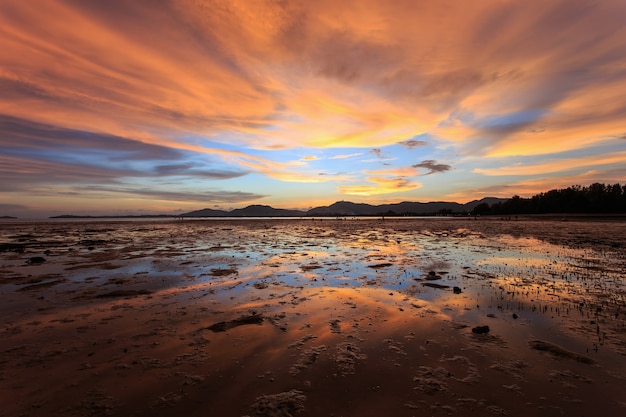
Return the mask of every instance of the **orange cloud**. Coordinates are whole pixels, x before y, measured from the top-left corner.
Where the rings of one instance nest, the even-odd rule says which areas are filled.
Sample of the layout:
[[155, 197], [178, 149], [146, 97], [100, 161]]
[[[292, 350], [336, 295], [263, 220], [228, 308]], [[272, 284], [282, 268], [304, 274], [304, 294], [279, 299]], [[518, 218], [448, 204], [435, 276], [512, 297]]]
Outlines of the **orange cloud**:
[[622, 164], [626, 165], [626, 151], [623, 152], [618, 152], [608, 155], [586, 157], [574, 159], [564, 159], [552, 161], [540, 164], [528, 165], [517, 165], [486, 169], [484, 168], [475, 168], [474, 172], [490, 176], [522, 176], [553, 173], [560, 172], [592, 166], [595, 167], [608, 164]]
[[407, 167], [403, 167], [401, 168], [393, 168], [380, 170], [370, 171], [363, 171], [367, 175], [389, 175], [399, 177], [408, 177], [415, 176], [419, 173], [415, 168]]
[[366, 196], [385, 194], [407, 191], [413, 190], [421, 187], [421, 184], [402, 178], [368, 177], [365, 180], [376, 185], [364, 185], [342, 186], [338, 187], [338, 191], [342, 194]]
[[[583, 155], [591, 146], [625, 134], [626, 48], [626, 3], [617, 1], [549, 0], [538, 2], [415, 2], [367, 0], [272, 1], [173, 1], [158, 4], [143, 1], [67, 2], [5, 0], [0, 3], [0, 116], [76, 131], [115, 136], [223, 160], [238, 173], [251, 172], [282, 181], [313, 182], [341, 181], [340, 192], [367, 195], [412, 190], [420, 185], [402, 178], [414, 176], [415, 169], [449, 169], [435, 161], [489, 157], [493, 161], [513, 155], [550, 155], [573, 150]], [[351, 148], [344, 153], [327, 159], [346, 159], [361, 155], [352, 148], [388, 150], [399, 143], [425, 161], [410, 168], [370, 169], [336, 176], [312, 171], [308, 164], [314, 157], [285, 156], [284, 151], [305, 149], [300, 155], [315, 155], [315, 148]], [[526, 166], [505, 166], [500, 170], [476, 168], [475, 172], [487, 175], [535, 175], [542, 171], [556, 173], [573, 167], [623, 163], [622, 153], [597, 157], [583, 157]], [[428, 137], [428, 146], [414, 138]]]
[[[0, 100], [0, 112], [17, 117], [36, 114], [38, 121], [59, 123], [66, 127], [133, 136], [157, 129], [174, 133], [192, 132], [219, 140], [221, 132], [229, 132], [229, 141], [256, 148], [271, 149], [278, 146], [365, 147], [390, 145], [427, 131], [452, 141], [473, 141], [480, 128], [463, 121], [455, 131], [439, 125], [460, 108], [469, 110], [478, 118], [538, 108], [546, 109], [547, 118], [535, 121], [550, 131], [550, 147], [527, 146], [536, 139], [522, 130], [492, 138], [489, 148], [493, 156], [526, 150], [550, 152], [584, 146], [605, 135], [619, 133], [620, 91], [626, 87], [620, 64], [624, 55], [623, 37], [626, 33], [618, 19], [622, 6], [610, 2], [582, 10], [577, 2], [548, 1], [538, 5], [507, 3], [459, 3], [444, 10], [436, 2], [407, 6], [400, 2], [365, 1], [356, 7], [350, 2], [329, 1], [294, 3], [232, 1], [227, 3], [183, 2], [157, 9], [137, 3], [130, 7], [48, 2], [35, 5], [9, 1], [2, 4], [1, 77], [12, 99]], [[595, 117], [589, 103], [602, 108]], [[561, 16], [563, 8], [569, 8], [568, 20]], [[578, 130], [566, 127], [578, 119]], [[589, 120], [580, 123], [581, 109]]]

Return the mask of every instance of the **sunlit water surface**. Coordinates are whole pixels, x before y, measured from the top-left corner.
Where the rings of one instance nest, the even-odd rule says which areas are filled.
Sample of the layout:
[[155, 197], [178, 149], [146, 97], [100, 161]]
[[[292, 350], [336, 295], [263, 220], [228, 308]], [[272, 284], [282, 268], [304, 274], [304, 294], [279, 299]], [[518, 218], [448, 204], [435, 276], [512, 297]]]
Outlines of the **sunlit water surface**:
[[[425, 219], [395, 220], [269, 220], [205, 221], [4, 223], [0, 235], [0, 285], [2, 325], [0, 372], [0, 415], [137, 415], [289, 416], [440, 415], [593, 415], [599, 406], [620, 416], [626, 406], [622, 397], [626, 368], [625, 285], [626, 273], [626, 225], [622, 222], [576, 222]], [[487, 334], [472, 332], [477, 326], [489, 326]]]

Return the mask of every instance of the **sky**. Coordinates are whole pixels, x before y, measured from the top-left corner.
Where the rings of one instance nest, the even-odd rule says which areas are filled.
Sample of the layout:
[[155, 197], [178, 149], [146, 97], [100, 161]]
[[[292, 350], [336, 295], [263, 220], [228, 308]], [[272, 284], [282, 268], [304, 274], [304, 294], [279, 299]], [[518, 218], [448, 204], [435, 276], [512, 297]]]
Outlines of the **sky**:
[[464, 1], [413, 0], [217, 1], [187, 0], [0, 0], [0, 216], [39, 217], [62, 214], [175, 214], [203, 208], [230, 209], [256, 204], [303, 210], [341, 200], [374, 204], [408, 201], [469, 201], [486, 197], [529, 196], [552, 189], [597, 182], [626, 184], [626, 0], [486, 0]]

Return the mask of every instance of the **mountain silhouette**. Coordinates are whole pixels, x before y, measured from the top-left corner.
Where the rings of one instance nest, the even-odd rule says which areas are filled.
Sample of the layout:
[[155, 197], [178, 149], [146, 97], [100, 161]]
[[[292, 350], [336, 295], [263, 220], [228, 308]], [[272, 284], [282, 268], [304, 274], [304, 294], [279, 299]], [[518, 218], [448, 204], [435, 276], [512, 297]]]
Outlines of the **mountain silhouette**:
[[507, 199], [488, 197], [480, 200], [476, 200], [463, 204], [452, 202], [430, 202], [426, 203], [416, 202], [405, 202], [393, 204], [372, 205], [364, 203], [356, 203], [345, 201], [336, 202], [328, 206], [321, 206], [305, 211], [275, 208], [265, 205], [252, 205], [242, 208], [229, 211], [211, 209], [207, 208], [186, 213], [179, 215], [183, 217], [291, 217], [314, 216], [364, 216], [387, 215], [420, 215], [446, 213], [459, 213], [470, 212], [477, 206], [481, 204], [490, 205], [506, 201]]

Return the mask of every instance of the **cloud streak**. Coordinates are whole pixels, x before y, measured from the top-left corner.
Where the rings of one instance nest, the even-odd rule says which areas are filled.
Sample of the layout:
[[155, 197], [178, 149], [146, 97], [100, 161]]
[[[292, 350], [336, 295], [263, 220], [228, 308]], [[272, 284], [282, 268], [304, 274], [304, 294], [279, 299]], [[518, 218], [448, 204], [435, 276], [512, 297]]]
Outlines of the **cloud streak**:
[[626, 165], [626, 151], [622, 152], [617, 152], [609, 155], [593, 156], [578, 158], [571, 158], [556, 160], [539, 164], [530, 164], [526, 165], [520, 164], [515, 164], [511, 166], [505, 166], [494, 168], [477, 168], [473, 171], [488, 176], [523, 176], [542, 175], [550, 173], [561, 172], [572, 170], [580, 170], [589, 167], [594, 167], [612, 164]]
[[[0, 99], [1, 187], [14, 193], [12, 197], [28, 199], [27, 188], [96, 184], [115, 194], [115, 184], [143, 181], [145, 189], [175, 178], [200, 187], [286, 199], [276, 184], [305, 183], [322, 193], [358, 192], [360, 196], [379, 195], [384, 190], [418, 198], [417, 188], [435, 198], [445, 179], [461, 185], [464, 173], [493, 177], [567, 174], [570, 166], [585, 164], [615, 165], [610, 155], [564, 161], [563, 153], [578, 154], [625, 135], [626, 45], [626, 3], [617, 1], [551, 0], [539, 2], [417, 2], [364, 0], [334, 1], [146, 1], [34, 1], [7, 0], [0, 3]], [[525, 156], [554, 162], [508, 166], [506, 160]], [[486, 163], [461, 169], [456, 161], [482, 160]], [[383, 163], [390, 172], [373, 175]], [[422, 188], [409, 179], [420, 175]]]
[[100, 194], [121, 194], [149, 199], [168, 200], [177, 201], [207, 203], [207, 202], [223, 204], [224, 203], [230, 204], [247, 202], [251, 202], [266, 197], [265, 195], [252, 193], [232, 191], [216, 190], [212, 190], [200, 192], [188, 191], [180, 191], [146, 189], [138, 187], [128, 186], [109, 187], [95, 186], [76, 187], [75, 192], [79, 193]]
[[2, 160], [4, 169], [0, 169], [7, 183], [20, 182], [24, 179], [5, 177], [14, 175], [29, 176], [29, 181], [48, 182], [54, 179], [73, 181], [96, 180], [112, 180], [123, 177], [180, 176], [216, 179], [226, 179], [239, 177], [246, 174], [246, 171], [210, 167], [219, 163], [196, 163], [186, 162], [183, 151], [170, 147], [146, 143], [139, 141], [103, 133], [67, 129], [21, 119], [0, 116], [0, 145], [3, 150]]
[[365, 180], [373, 185], [360, 185], [340, 186], [338, 191], [342, 194], [360, 196], [365, 196], [380, 195], [410, 191], [421, 187], [421, 184], [404, 178], [371, 177], [370, 177]]

